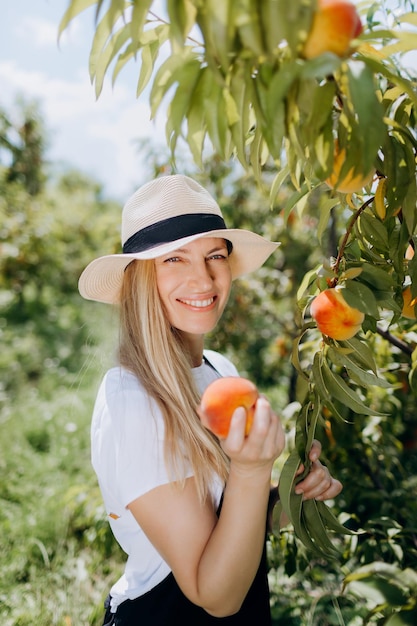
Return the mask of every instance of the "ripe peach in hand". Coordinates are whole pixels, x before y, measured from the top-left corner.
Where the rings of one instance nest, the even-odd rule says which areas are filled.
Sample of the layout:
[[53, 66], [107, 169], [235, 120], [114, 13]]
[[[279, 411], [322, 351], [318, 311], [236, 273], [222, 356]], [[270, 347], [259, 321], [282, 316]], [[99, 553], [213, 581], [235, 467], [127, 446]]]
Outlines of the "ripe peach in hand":
[[310, 311], [317, 324], [318, 329], [324, 334], [331, 338], [341, 341], [352, 338], [360, 329], [365, 317], [363, 313], [347, 304], [340, 289], [335, 288], [331, 288], [321, 292], [312, 302], [310, 307]]
[[250, 380], [237, 376], [230, 376], [217, 379], [210, 384], [206, 389], [203, 394], [200, 405], [201, 411], [200, 417], [203, 425], [220, 438], [226, 438], [229, 430], [230, 421], [235, 410], [241, 406], [246, 409], [247, 415], [245, 434], [248, 435], [252, 425], [255, 409], [256, 402], [259, 396], [256, 386]]
[[353, 166], [342, 179], [340, 175], [344, 163], [346, 159], [346, 152], [344, 148], [339, 151], [337, 142], [336, 141], [333, 165], [333, 170], [330, 176], [325, 181], [329, 187], [343, 193], [353, 193], [359, 191], [365, 186], [370, 183], [376, 171], [373, 169], [365, 175], [360, 173], [355, 175]]
[[347, 0], [318, 0], [318, 6], [313, 18], [312, 24], [303, 49], [303, 56], [308, 59], [314, 58], [325, 52], [331, 52], [341, 57], [347, 56], [349, 52], [351, 41], [362, 33], [362, 25], [358, 14], [355, 5], [351, 2]]

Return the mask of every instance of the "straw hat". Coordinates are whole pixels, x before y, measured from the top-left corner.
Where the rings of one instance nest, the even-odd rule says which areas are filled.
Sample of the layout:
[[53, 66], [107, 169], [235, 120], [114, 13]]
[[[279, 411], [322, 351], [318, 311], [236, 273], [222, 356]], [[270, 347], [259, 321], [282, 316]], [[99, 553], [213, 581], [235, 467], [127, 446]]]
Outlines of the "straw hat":
[[155, 179], [141, 187], [132, 195], [123, 208], [121, 234], [123, 253], [103, 256], [92, 261], [84, 270], [79, 280], [79, 291], [84, 298], [107, 303], [118, 303], [125, 268], [133, 260], [154, 259], [177, 249], [197, 239], [207, 237], [220, 237], [231, 242], [233, 247], [229, 260], [233, 279], [261, 266], [279, 244], [267, 240], [251, 231], [227, 228], [218, 205], [210, 194], [199, 183], [184, 175], [170, 175]]

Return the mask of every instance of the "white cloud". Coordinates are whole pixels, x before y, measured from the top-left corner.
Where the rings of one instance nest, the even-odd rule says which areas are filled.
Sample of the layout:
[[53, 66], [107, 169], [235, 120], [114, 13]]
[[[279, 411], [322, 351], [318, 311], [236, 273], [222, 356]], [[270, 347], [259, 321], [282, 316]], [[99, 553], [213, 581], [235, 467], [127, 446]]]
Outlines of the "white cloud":
[[[51, 148], [48, 156], [51, 160], [64, 162], [93, 176], [105, 185], [106, 192], [123, 200], [131, 193], [132, 186], [140, 180], [140, 157], [137, 152], [136, 138], [151, 137], [153, 143], [164, 144], [164, 115], [159, 115], [156, 123], [149, 120], [149, 107], [146, 100], [135, 100], [134, 87], [118, 82], [113, 90], [107, 80], [100, 98], [96, 101], [93, 88], [89, 82], [86, 72], [79, 71], [75, 79], [54, 78], [41, 71], [28, 71], [21, 68], [15, 61], [0, 62], [0, 84], [7, 86], [8, 94], [17, 94], [24, 93], [26, 99], [34, 99], [39, 101], [42, 113], [49, 135]], [[10, 107], [12, 101], [5, 105]]]
[[[17, 24], [15, 31], [16, 35], [23, 41], [26, 42], [29, 34], [31, 42], [36, 48], [46, 48], [57, 45], [57, 33], [58, 31], [56, 22], [34, 16], [26, 16]], [[73, 25], [77, 28], [77, 23]]]

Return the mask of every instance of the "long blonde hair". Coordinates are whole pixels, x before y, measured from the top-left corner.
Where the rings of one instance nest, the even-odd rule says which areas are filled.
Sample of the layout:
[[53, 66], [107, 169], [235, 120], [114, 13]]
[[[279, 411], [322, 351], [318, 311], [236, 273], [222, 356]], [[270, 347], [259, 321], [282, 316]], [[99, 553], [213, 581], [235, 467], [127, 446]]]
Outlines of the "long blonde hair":
[[228, 461], [216, 438], [202, 426], [197, 413], [199, 394], [193, 380], [190, 357], [185, 348], [180, 332], [171, 326], [167, 318], [157, 289], [155, 265], [153, 259], [143, 261], [134, 261], [126, 268], [121, 292], [119, 357], [121, 365], [133, 372], [140, 381], [146, 391], [159, 405], [164, 420], [165, 430], [165, 461], [173, 481], [184, 475], [183, 471], [187, 462], [191, 465], [201, 501], [205, 500], [208, 495], [214, 472], [225, 482], [228, 470]]

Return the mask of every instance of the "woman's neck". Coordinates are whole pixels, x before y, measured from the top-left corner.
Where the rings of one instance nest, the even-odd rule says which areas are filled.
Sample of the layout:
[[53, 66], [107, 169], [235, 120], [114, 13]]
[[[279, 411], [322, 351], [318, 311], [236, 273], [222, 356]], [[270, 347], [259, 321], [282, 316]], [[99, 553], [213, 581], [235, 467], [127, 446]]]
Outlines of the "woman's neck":
[[189, 353], [192, 367], [197, 367], [201, 365], [203, 361], [204, 335], [197, 335], [189, 334], [182, 332], [183, 341]]

